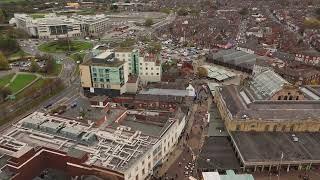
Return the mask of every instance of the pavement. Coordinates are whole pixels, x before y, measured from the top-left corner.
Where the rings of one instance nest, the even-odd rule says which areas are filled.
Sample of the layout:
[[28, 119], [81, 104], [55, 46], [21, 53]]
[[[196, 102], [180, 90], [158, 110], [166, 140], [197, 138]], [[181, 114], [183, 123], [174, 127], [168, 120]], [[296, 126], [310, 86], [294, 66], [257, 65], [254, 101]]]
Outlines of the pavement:
[[[163, 163], [162, 167], [157, 173], [158, 177], [162, 177], [167, 179], [182, 180], [189, 179], [189, 175], [197, 178], [195, 163], [197, 157], [203, 144], [204, 138], [204, 131], [203, 131], [205, 124], [205, 115], [210, 104], [205, 103], [201, 103], [193, 105], [191, 114], [190, 114], [188, 122], [185, 128], [185, 132], [182, 136], [182, 138], [177, 145], [175, 149], [169, 156], [167, 161]], [[211, 99], [208, 100], [211, 101]]]

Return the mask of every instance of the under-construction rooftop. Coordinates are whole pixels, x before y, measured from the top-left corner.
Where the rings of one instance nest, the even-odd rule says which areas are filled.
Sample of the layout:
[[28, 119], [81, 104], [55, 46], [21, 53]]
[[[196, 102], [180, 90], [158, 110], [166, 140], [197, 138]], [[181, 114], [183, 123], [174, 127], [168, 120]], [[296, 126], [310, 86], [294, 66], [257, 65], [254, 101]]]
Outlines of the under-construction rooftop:
[[139, 131], [130, 131], [124, 128], [119, 127], [115, 128], [107, 128], [101, 129], [93, 127], [93, 125], [85, 125], [75, 121], [67, 119], [43, 114], [44, 113], [36, 112], [26, 117], [3, 133], [0, 137], [0, 153], [8, 155], [12, 157], [20, 157], [30, 150], [37, 147], [45, 147], [66, 152], [67, 154], [74, 153], [86, 153], [90, 157], [86, 160], [85, 164], [98, 166], [103, 168], [110, 169], [120, 172], [123, 172], [127, 169], [140, 158], [159, 140], [151, 136], [145, 135]]

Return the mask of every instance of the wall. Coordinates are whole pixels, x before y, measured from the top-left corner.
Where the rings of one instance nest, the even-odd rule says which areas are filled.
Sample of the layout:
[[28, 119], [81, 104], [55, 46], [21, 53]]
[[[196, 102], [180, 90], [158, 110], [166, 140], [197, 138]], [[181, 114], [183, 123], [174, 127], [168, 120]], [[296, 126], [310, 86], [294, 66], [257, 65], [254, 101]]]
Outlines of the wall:
[[271, 131], [294, 132], [316, 132], [320, 131], [320, 121], [317, 119], [307, 118], [309, 119], [302, 119], [294, 120], [296, 119], [286, 120], [282, 120], [260, 119], [238, 119], [231, 116], [227, 109], [223, 100], [220, 95], [219, 91], [216, 91], [215, 100], [217, 104], [218, 109], [227, 129], [230, 131]]

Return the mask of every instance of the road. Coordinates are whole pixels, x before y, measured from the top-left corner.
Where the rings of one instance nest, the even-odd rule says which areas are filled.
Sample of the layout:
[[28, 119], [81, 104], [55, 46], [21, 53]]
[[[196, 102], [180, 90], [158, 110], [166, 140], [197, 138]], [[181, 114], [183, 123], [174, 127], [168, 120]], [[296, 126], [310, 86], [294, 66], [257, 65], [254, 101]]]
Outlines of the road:
[[[51, 54], [53, 55], [55, 59], [63, 59], [63, 67], [61, 72], [58, 77], [63, 81], [66, 87], [66, 88], [56, 95], [45, 101], [41, 103], [38, 106], [34, 107], [28, 111], [17, 117], [5, 124], [0, 127], [0, 132], [4, 131], [6, 129], [20, 120], [26, 116], [34, 112], [39, 110], [44, 112], [44, 111], [43, 107], [49, 104], [52, 104], [54, 106], [60, 102], [67, 100], [67, 101], [71, 100], [80, 96], [80, 80], [78, 76], [74, 72], [76, 68], [76, 64], [73, 60], [69, 58], [64, 54], [60, 53], [61, 54], [55, 53], [57, 54]], [[33, 55], [40, 54], [40, 55], [44, 54], [37, 49], [37, 45], [36, 45], [38, 42], [34, 40], [30, 41], [19, 41], [20, 44], [23, 51]], [[10, 112], [13, 113], [14, 111]]]

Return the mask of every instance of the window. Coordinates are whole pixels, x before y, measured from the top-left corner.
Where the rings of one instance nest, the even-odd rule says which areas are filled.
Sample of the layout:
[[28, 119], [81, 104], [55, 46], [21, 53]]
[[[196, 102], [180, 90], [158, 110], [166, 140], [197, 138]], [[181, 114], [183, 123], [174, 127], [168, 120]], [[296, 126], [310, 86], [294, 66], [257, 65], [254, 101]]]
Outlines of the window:
[[148, 73], [145, 73], [145, 75], [148, 75]]
[[142, 162], [142, 165], [144, 165], [144, 159]]
[[131, 70], [131, 67], [129, 67], [129, 70]]
[[153, 75], [153, 73], [150, 74]]
[[266, 125], [265, 127], [265, 131], [269, 131], [269, 125]]
[[159, 70], [159, 67], [157, 67], [156, 70]]
[[117, 54], [115, 55], [118, 57], [121, 55]]
[[96, 68], [92, 68], [92, 71], [95, 72], [96, 72]]
[[145, 63], [145, 66], [148, 66], [148, 63]]
[[100, 84], [100, 87], [103, 88], [105, 87], [104, 84]]
[[274, 132], [277, 131], [277, 125], [275, 125], [274, 124], [273, 129]]
[[98, 84], [94, 84], [94, 87], [98, 87]]
[[290, 95], [289, 98], [289, 100], [293, 100], [293, 96]]
[[151, 169], [151, 163], [149, 161], [148, 165], [148, 169]]
[[294, 131], [294, 125], [291, 125], [290, 130], [291, 132]]
[[136, 175], [136, 178], [134, 179], [139, 180], [139, 175]]
[[109, 69], [105, 69], [105, 73], [109, 73]]
[[104, 82], [104, 79], [100, 78], [100, 82]]
[[156, 73], [156, 75], [159, 75], [159, 73]]
[[145, 173], [145, 169], [142, 169], [142, 175], [146, 174]]
[[287, 100], [288, 98], [288, 96], [284, 96], [284, 100]]
[[236, 131], [239, 131], [240, 129], [240, 125], [237, 125], [236, 127]]
[[99, 69], [99, 73], [103, 73], [103, 69]]
[[285, 125], [283, 126], [282, 127], [282, 131], [285, 131], [286, 127]]
[[93, 78], [93, 81], [96, 82], [97, 82], [97, 78]]
[[97, 75], [97, 73], [93, 73], [93, 77], [96, 77]]
[[139, 64], [142, 66], [142, 63]]
[[298, 97], [297, 95], [296, 100], [299, 100], [299, 96]]
[[125, 54], [122, 54], [122, 57], [125, 57]]
[[127, 64], [131, 65], [131, 63], [129, 63]]
[[148, 67], [144, 68], [147, 70], [148, 70]]
[[278, 100], [281, 100], [282, 98], [282, 96], [278, 96]]
[[150, 69], [153, 70], [153, 68]]

